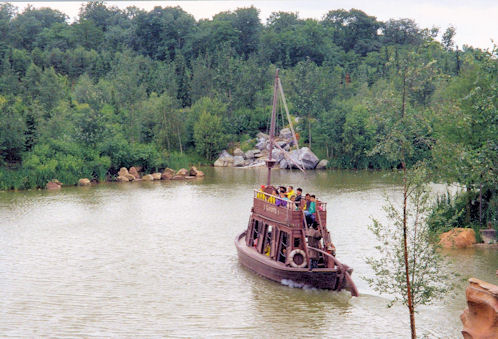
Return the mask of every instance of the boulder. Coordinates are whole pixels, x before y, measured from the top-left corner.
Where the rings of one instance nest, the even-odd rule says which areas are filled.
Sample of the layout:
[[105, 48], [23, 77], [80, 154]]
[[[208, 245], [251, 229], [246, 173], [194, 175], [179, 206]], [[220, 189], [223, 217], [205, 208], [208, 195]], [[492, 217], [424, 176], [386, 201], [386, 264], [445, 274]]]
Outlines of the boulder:
[[194, 179], [197, 177], [195, 176], [188, 176], [190, 175], [183, 177], [186, 179]]
[[240, 156], [245, 157], [245, 153], [239, 148], [236, 148], [233, 153], [234, 156]]
[[134, 181], [138, 179], [133, 175], [129, 173], [125, 174], [124, 177], [125, 177], [129, 180], [127, 181]]
[[142, 179], [142, 180], [147, 181], [153, 181], [154, 179], [152, 175], [151, 174], [147, 174], [143, 176]]
[[119, 176], [123, 176], [123, 177], [128, 174], [130, 173], [128, 172], [127, 168], [123, 167], [119, 170], [118, 175]]
[[130, 167], [129, 172], [129, 173], [135, 177], [135, 179], [140, 179], [140, 176], [138, 171], [136, 167]]
[[276, 162], [280, 162], [283, 158], [284, 160], [284, 151], [283, 151], [279, 149], [273, 149], [272, 154], [272, 159], [276, 161]]
[[185, 178], [185, 176], [181, 175], [175, 175], [170, 179], [173, 180], [184, 180]]
[[125, 176], [118, 176], [116, 180], [119, 182], [127, 182], [130, 180]]
[[268, 140], [266, 139], [258, 139], [258, 141], [256, 145], [255, 146], [257, 149], [262, 150], [267, 148], [268, 144]]
[[248, 150], [245, 154], [245, 158], [248, 159], [254, 159], [256, 154], [259, 154], [260, 152], [260, 150], [256, 149], [252, 149], [254, 150]]
[[176, 173], [173, 169], [167, 168], [166, 168], [161, 175], [161, 179], [164, 180], [170, 180]]
[[80, 178], [78, 182], [78, 186], [87, 186], [91, 185], [91, 181], [87, 178]]
[[498, 237], [498, 233], [495, 229], [491, 228], [487, 229], [480, 230], [480, 233], [482, 241], [486, 244], [493, 244], [497, 242]]
[[322, 159], [317, 165], [315, 169], [326, 169], [328, 165], [329, 161], [325, 159]]
[[462, 336], [466, 339], [485, 339], [498, 338], [498, 286], [480, 280], [472, 277], [469, 281], [469, 285], [466, 290], [467, 303], [468, 307], [464, 310], [460, 317], [463, 324]]
[[161, 180], [161, 178], [162, 174], [157, 172], [155, 173], [153, 173], [152, 176], [154, 180]]
[[256, 136], [257, 139], [269, 139], [269, 135], [261, 132], [258, 132]]
[[280, 169], [287, 169], [288, 167], [288, 165], [287, 160], [283, 159], [282, 159], [279, 164]]
[[284, 149], [288, 144], [288, 142], [286, 141], [277, 141], [274, 143], [280, 147], [280, 148]]
[[305, 169], [314, 169], [318, 163], [319, 161], [318, 157], [307, 147], [302, 147], [299, 151], [299, 160], [302, 161], [303, 165]]
[[182, 176], [184, 177], [188, 175], [189, 174], [189, 170], [188, 172], [185, 168], [182, 168], [176, 172], [176, 175]]
[[233, 165], [233, 163], [234, 159], [232, 155], [230, 155], [225, 149], [220, 155], [218, 159], [215, 161], [214, 166], [217, 167], [228, 167]]
[[46, 184], [46, 189], [49, 190], [56, 190], [61, 189], [62, 185], [57, 179], [53, 179]]
[[285, 128], [281, 130], [280, 129], [279, 137], [283, 139], [291, 140], [293, 139], [292, 132], [290, 129], [291, 128]]
[[244, 166], [244, 158], [241, 156], [234, 156], [233, 166], [236, 167], [240, 167]]
[[440, 239], [439, 243], [442, 247], [447, 248], [454, 248], [452, 247], [460, 248], [464, 248], [472, 245], [476, 243], [475, 233], [473, 229], [465, 228], [455, 228], [451, 230], [440, 235]]
[[197, 170], [196, 177], [204, 177], [205, 176], [204, 172], [203, 172], [199, 170]]
[[198, 170], [195, 166], [191, 166], [190, 170], [189, 171], [189, 175], [192, 176], [197, 176]]

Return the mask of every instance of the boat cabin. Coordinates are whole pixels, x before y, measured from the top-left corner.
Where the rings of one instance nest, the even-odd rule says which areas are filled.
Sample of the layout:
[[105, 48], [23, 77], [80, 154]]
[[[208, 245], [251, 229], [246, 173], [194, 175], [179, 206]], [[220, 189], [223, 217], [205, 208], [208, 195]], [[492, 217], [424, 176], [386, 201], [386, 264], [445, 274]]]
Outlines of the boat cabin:
[[273, 192], [273, 187], [267, 187], [264, 191], [254, 190], [253, 208], [247, 231], [246, 242], [247, 247], [254, 247], [257, 252], [267, 256], [271, 259], [293, 267], [308, 267], [310, 251], [318, 250], [318, 267], [333, 267], [334, 263], [321, 251], [334, 255], [335, 249], [332, 244], [326, 226], [326, 203], [316, 200], [316, 212], [314, 216], [321, 238], [318, 242], [318, 247], [308, 248], [308, 231], [312, 227], [307, 223], [303, 209], [305, 203], [304, 198], [299, 204], [287, 200], [285, 206], [277, 204], [278, 197], [267, 192]]

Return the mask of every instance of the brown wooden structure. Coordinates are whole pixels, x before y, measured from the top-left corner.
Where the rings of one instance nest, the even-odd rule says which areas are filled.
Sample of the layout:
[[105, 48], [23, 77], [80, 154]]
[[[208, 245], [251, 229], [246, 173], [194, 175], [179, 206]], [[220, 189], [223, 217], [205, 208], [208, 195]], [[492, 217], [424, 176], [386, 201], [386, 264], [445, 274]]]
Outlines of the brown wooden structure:
[[[247, 229], [235, 238], [235, 243], [240, 263], [244, 266], [260, 275], [277, 282], [288, 283], [299, 286], [335, 290], [339, 291], [343, 289], [349, 290], [353, 296], [358, 296], [357, 288], [351, 278], [352, 269], [338, 261], [335, 256], [335, 249], [327, 229], [327, 206], [325, 202], [317, 201], [314, 217], [321, 239], [317, 242], [319, 247], [312, 247], [308, 246], [311, 227], [307, 222], [301, 205], [297, 206], [292, 202], [288, 201], [286, 207], [275, 204], [279, 198], [270, 194], [274, 189], [271, 185], [271, 171], [275, 162], [272, 158], [273, 143], [275, 124], [276, 98], [278, 87], [280, 83], [277, 70], [275, 80], [272, 120], [270, 131], [270, 154], [267, 162], [268, 172], [267, 186], [264, 191], [254, 190], [253, 205]], [[317, 259], [317, 267], [311, 268], [310, 257]]]

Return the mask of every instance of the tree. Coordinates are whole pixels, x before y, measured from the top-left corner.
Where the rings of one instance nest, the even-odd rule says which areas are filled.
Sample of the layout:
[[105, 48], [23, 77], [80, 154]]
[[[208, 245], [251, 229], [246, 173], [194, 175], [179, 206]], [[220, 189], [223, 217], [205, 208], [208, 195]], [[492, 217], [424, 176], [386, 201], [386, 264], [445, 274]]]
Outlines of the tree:
[[196, 150], [198, 153], [204, 156], [210, 161], [222, 150], [226, 143], [225, 139], [225, 135], [223, 132], [221, 120], [218, 116], [209, 114], [208, 112], [203, 112], [194, 126], [194, 138]]
[[444, 273], [445, 262], [431, 241], [431, 235], [425, 220], [427, 213], [430, 208], [428, 186], [425, 182], [427, 174], [423, 166], [403, 175], [403, 202], [400, 206], [389, 200], [384, 208], [389, 220], [384, 224], [374, 219], [369, 228], [375, 235], [379, 244], [375, 247], [378, 252], [376, 256], [367, 258], [367, 262], [372, 268], [375, 274], [372, 278], [364, 278], [377, 291], [381, 293], [387, 293], [392, 297], [388, 307], [392, 306], [394, 302], [400, 301], [410, 309], [410, 314], [412, 338], [416, 338], [415, 321], [414, 317], [416, 306], [427, 304], [440, 297], [449, 290], [448, 283], [448, 275]]

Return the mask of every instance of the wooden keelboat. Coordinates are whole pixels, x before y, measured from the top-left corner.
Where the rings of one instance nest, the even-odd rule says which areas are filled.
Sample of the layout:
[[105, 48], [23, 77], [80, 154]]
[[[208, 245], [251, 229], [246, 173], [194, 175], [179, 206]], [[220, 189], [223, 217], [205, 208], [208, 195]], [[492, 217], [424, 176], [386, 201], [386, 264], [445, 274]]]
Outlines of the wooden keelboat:
[[[289, 202], [286, 207], [274, 204], [278, 197], [270, 195], [274, 188], [271, 184], [271, 170], [275, 163], [272, 157], [272, 152], [275, 126], [276, 98], [280, 84], [277, 71], [275, 76], [274, 95], [272, 117], [270, 129], [270, 143], [269, 158], [266, 162], [268, 170], [267, 184], [264, 190], [254, 190], [253, 205], [247, 228], [235, 238], [235, 245], [237, 249], [239, 261], [243, 266], [268, 279], [293, 286], [326, 289], [337, 291], [348, 290], [352, 296], [358, 296], [358, 291], [351, 277], [352, 269], [338, 261], [335, 255], [335, 248], [331, 240], [330, 234], [327, 229], [327, 203], [316, 201], [316, 211], [314, 215], [315, 227], [319, 232], [320, 238], [315, 248], [308, 245], [310, 231], [313, 232], [311, 225], [307, 221], [302, 209]], [[310, 260], [313, 256], [314, 262], [313, 268]]]

